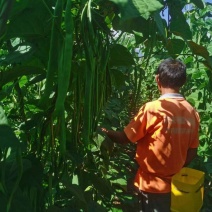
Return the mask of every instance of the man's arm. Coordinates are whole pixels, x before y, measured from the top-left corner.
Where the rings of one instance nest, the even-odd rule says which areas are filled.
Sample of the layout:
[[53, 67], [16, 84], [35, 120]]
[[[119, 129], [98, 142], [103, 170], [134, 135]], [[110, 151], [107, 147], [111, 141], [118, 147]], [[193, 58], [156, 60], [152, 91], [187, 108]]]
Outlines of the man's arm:
[[197, 155], [197, 148], [191, 148], [189, 149], [188, 149], [187, 153], [187, 157], [185, 162], [184, 167], [188, 165], [189, 165], [189, 164]]
[[104, 128], [100, 129], [114, 142], [120, 144], [125, 144], [130, 143], [130, 141], [127, 137], [124, 131], [118, 131], [108, 130]]

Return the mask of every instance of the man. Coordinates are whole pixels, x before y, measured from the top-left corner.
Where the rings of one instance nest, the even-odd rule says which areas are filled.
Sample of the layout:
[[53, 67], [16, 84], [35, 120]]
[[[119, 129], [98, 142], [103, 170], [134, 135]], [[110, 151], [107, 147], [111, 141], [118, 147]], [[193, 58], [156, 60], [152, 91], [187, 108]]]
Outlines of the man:
[[170, 211], [171, 193], [171, 179], [173, 175], [180, 171], [183, 166], [187, 166], [197, 154], [197, 148], [199, 144], [198, 136], [199, 122], [199, 116], [195, 109], [189, 104], [179, 92], [180, 89], [186, 81], [186, 67], [181, 61], [173, 59], [166, 59], [158, 67], [155, 78], [161, 95], [161, 97], [157, 100], [147, 103], [141, 107], [138, 113], [130, 123], [125, 127], [124, 131], [114, 131], [103, 128], [102, 129], [111, 140], [117, 143], [124, 144], [131, 142], [136, 143], [137, 147], [136, 154], [136, 159], [139, 165], [139, 168], [135, 177], [134, 184], [140, 191], [139, 195], [141, 208], [140, 211], [150, 212], [154, 211], [161, 212], [166, 212]]

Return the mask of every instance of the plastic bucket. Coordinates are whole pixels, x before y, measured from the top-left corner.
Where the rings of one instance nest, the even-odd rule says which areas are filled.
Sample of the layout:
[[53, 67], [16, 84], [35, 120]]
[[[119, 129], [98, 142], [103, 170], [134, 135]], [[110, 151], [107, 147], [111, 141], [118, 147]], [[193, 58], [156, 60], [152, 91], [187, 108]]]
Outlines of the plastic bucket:
[[203, 188], [204, 181], [204, 177], [205, 173], [201, 171], [185, 167], [181, 169], [181, 171], [172, 177], [171, 190], [171, 211], [176, 212], [199, 212], [203, 204], [203, 200], [204, 186]]

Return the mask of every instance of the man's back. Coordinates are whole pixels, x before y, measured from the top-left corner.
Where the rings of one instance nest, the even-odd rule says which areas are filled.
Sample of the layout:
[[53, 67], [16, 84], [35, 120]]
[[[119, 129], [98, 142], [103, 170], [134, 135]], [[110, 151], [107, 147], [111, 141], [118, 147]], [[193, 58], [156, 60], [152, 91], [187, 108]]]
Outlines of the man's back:
[[198, 135], [199, 119], [198, 115], [191, 105], [182, 97], [175, 98], [165, 97], [162, 96], [160, 99], [146, 104], [141, 108], [138, 114], [125, 129], [126, 134], [130, 140], [137, 143], [136, 159], [140, 167], [137, 174], [136, 181], [141, 190], [152, 192], [163, 192], [165, 193], [170, 191], [170, 184], [171, 176], [178, 172], [181, 169], [185, 162], [187, 154], [187, 150], [190, 148], [197, 148], [198, 144]]

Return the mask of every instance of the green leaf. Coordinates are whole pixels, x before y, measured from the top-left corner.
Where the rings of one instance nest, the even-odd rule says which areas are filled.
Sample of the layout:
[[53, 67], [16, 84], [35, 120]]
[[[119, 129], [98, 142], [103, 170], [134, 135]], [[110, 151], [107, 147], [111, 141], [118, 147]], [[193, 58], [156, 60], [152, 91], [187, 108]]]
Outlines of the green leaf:
[[197, 56], [201, 56], [207, 60], [209, 56], [209, 53], [206, 48], [200, 45], [195, 43], [196, 42], [190, 41], [188, 41], [188, 45], [193, 53], [194, 54], [199, 55]]
[[78, 175], [74, 174], [73, 173], [72, 184], [79, 185], [79, 182]]
[[210, 56], [212, 56], [212, 43], [208, 43], [210, 44], [207, 46], [208, 53], [209, 51]]
[[169, 39], [167, 43], [166, 47], [170, 55], [176, 55], [180, 54], [183, 50], [185, 45], [185, 42], [183, 40], [179, 39]]
[[65, 184], [67, 188], [78, 200], [84, 204], [86, 204], [86, 200], [85, 199], [84, 194], [80, 186], [74, 184], [66, 183]]
[[4, 111], [2, 107], [0, 105], [0, 125], [8, 125], [8, 121]]
[[127, 48], [121, 45], [117, 44], [111, 46], [110, 55], [111, 56], [110, 59], [109, 63], [111, 67], [116, 66], [130, 66], [135, 64], [132, 54], [129, 52]]
[[23, 168], [24, 168], [22, 177], [20, 182], [20, 186], [23, 190], [23, 188], [27, 188], [28, 189], [33, 187], [34, 188], [38, 188], [38, 189], [42, 186], [43, 170], [43, 165], [42, 165], [40, 160], [33, 154], [29, 154], [31, 155], [27, 155], [23, 160]]
[[114, 208], [116, 207], [112, 208], [112, 212], [123, 212], [123, 210], [118, 208]]
[[0, 147], [2, 149], [9, 148], [11, 147], [12, 149], [17, 148], [21, 145], [20, 144], [19, 141], [10, 127], [6, 125], [0, 125], [0, 136], [1, 134]]
[[158, 29], [161, 34], [165, 39], [166, 37], [166, 30], [164, 26], [163, 19], [161, 17], [159, 12], [155, 12], [154, 15], [154, 19], [156, 23]]
[[128, 77], [121, 72], [120, 70], [116, 69], [111, 69], [110, 71], [112, 80], [112, 84], [117, 88], [119, 89], [120, 88], [124, 86], [125, 86], [125, 82], [127, 81]]
[[27, 6], [31, 4], [31, 6], [33, 2], [30, 0], [23, 0], [19, 1], [21, 0], [16, 0], [16, 2], [15, 0], [12, 8], [11, 15], [12, 16], [14, 16], [19, 14], [24, 10], [28, 7]]
[[[0, 65], [7, 65], [12, 64], [16, 63], [14, 64], [19, 64], [24, 62], [30, 58], [35, 51], [35, 49], [28, 46], [20, 46], [20, 48], [24, 48], [23, 49], [19, 51], [15, 51], [10, 53], [7, 55], [3, 57], [0, 57]], [[29, 48], [28, 49], [26, 52], [25, 48]]]
[[201, 0], [190, 0], [191, 3], [195, 4], [198, 8], [203, 9], [204, 9], [205, 6], [203, 1]]
[[170, 27], [170, 31], [175, 34], [175, 35], [180, 36], [185, 39], [191, 40], [192, 38], [192, 33], [190, 29], [190, 27], [186, 20], [184, 16], [178, 16], [175, 18], [171, 19]]
[[[16, 37], [22, 37], [20, 38], [27, 37], [39, 37], [43, 35], [44, 36], [47, 30], [50, 30], [50, 26], [51, 15], [47, 9], [44, 5], [41, 0], [33, 1], [28, 1], [24, 0], [23, 5], [20, 1], [16, 1], [15, 6], [17, 6], [17, 11], [13, 11], [13, 15], [10, 19], [7, 32], [5, 36], [8, 39]], [[20, 4], [20, 9], [19, 7]]]
[[211, 158], [212, 154], [212, 150], [211, 150], [209, 155], [211, 156], [208, 158], [206, 164], [205, 162], [205, 166], [207, 170], [208, 175], [209, 174], [212, 174], [212, 156]]
[[[35, 113], [37, 112], [35, 111], [39, 111], [39, 109], [35, 107], [35, 105], [26, 104], [27, 107], [32, 111], [33, 111], [33, 114], [31, 117], [31, 119], [30, 119], [25, 122], [21, 124], [20, 129], [20, 130], [27, 131], [31, 130], [31, 129], [36, 127], [40, 125], [39, 124], [44, 116], [44, 113], [42, 112]], [[33, 107], [34, 106], [34, 109], [33, 110], [29, 107]]]
[[1, 72], [0, 84], [0, 88], [1, 87], [9, 82], [10, 82], [24, 75], [39, 74], [45, 73], [46, 72], [42, 69], [38, 67], [28, 66], [17, 66], [13, 68], [10, 70], [6, 70], [8, 71]]
[[124, 32], [130, 32], [128, 33], [138, 32], [142, 33], [143, 41], [149, 37], [150, 29], [151, 25], [151, 21], [149, 20], [147, 20], [140, 16], [141, 17], [137, 17], [130, 19], [128, 19], [124, 21], [118, 16], [115, 16], [114, 20], [113, 18], [113, 26], [114, 30], [120, 30]]
[[30, 196], [27, 196], [25, 192], [23, 192], [18, 186], [18, 188], [13, 197], [13, 199], [11, 205], [11, 209], [8, 211], [18, 212], [22, 211], [26, 212], [30, 212], [33, 211], [33, 207], [31, 201]]
[[127, 181], [125, 179], [121, 178], [120, 179], [116, 179], [111, 182], [114, 184], [118, 184], [122, 186], [126, 186], [127, 185]]
[[104, 178], [102, 178], [94, 174], [91, 174], [90, 172], [89, 177], [93, 184], [96, 190], [103, 195], [105, 196], [103, 197], [110, 199], [111, 196], [113, 191], [112, 187], [109, 181]]
[[120, 11], [122, 21], [136, 17], [142, 16], [143, 17], [146, 19], [148, 19], [151, 13], [152, 12], [156, 11], [162, 8], [164, 6], [159, 2], [161, 1], [153, 0], [110, 0], [113, 2], [117, 5]]
[[212, 70], [212, 56], [209, 56], [205, 61], [201, 61], [208, 69]]

